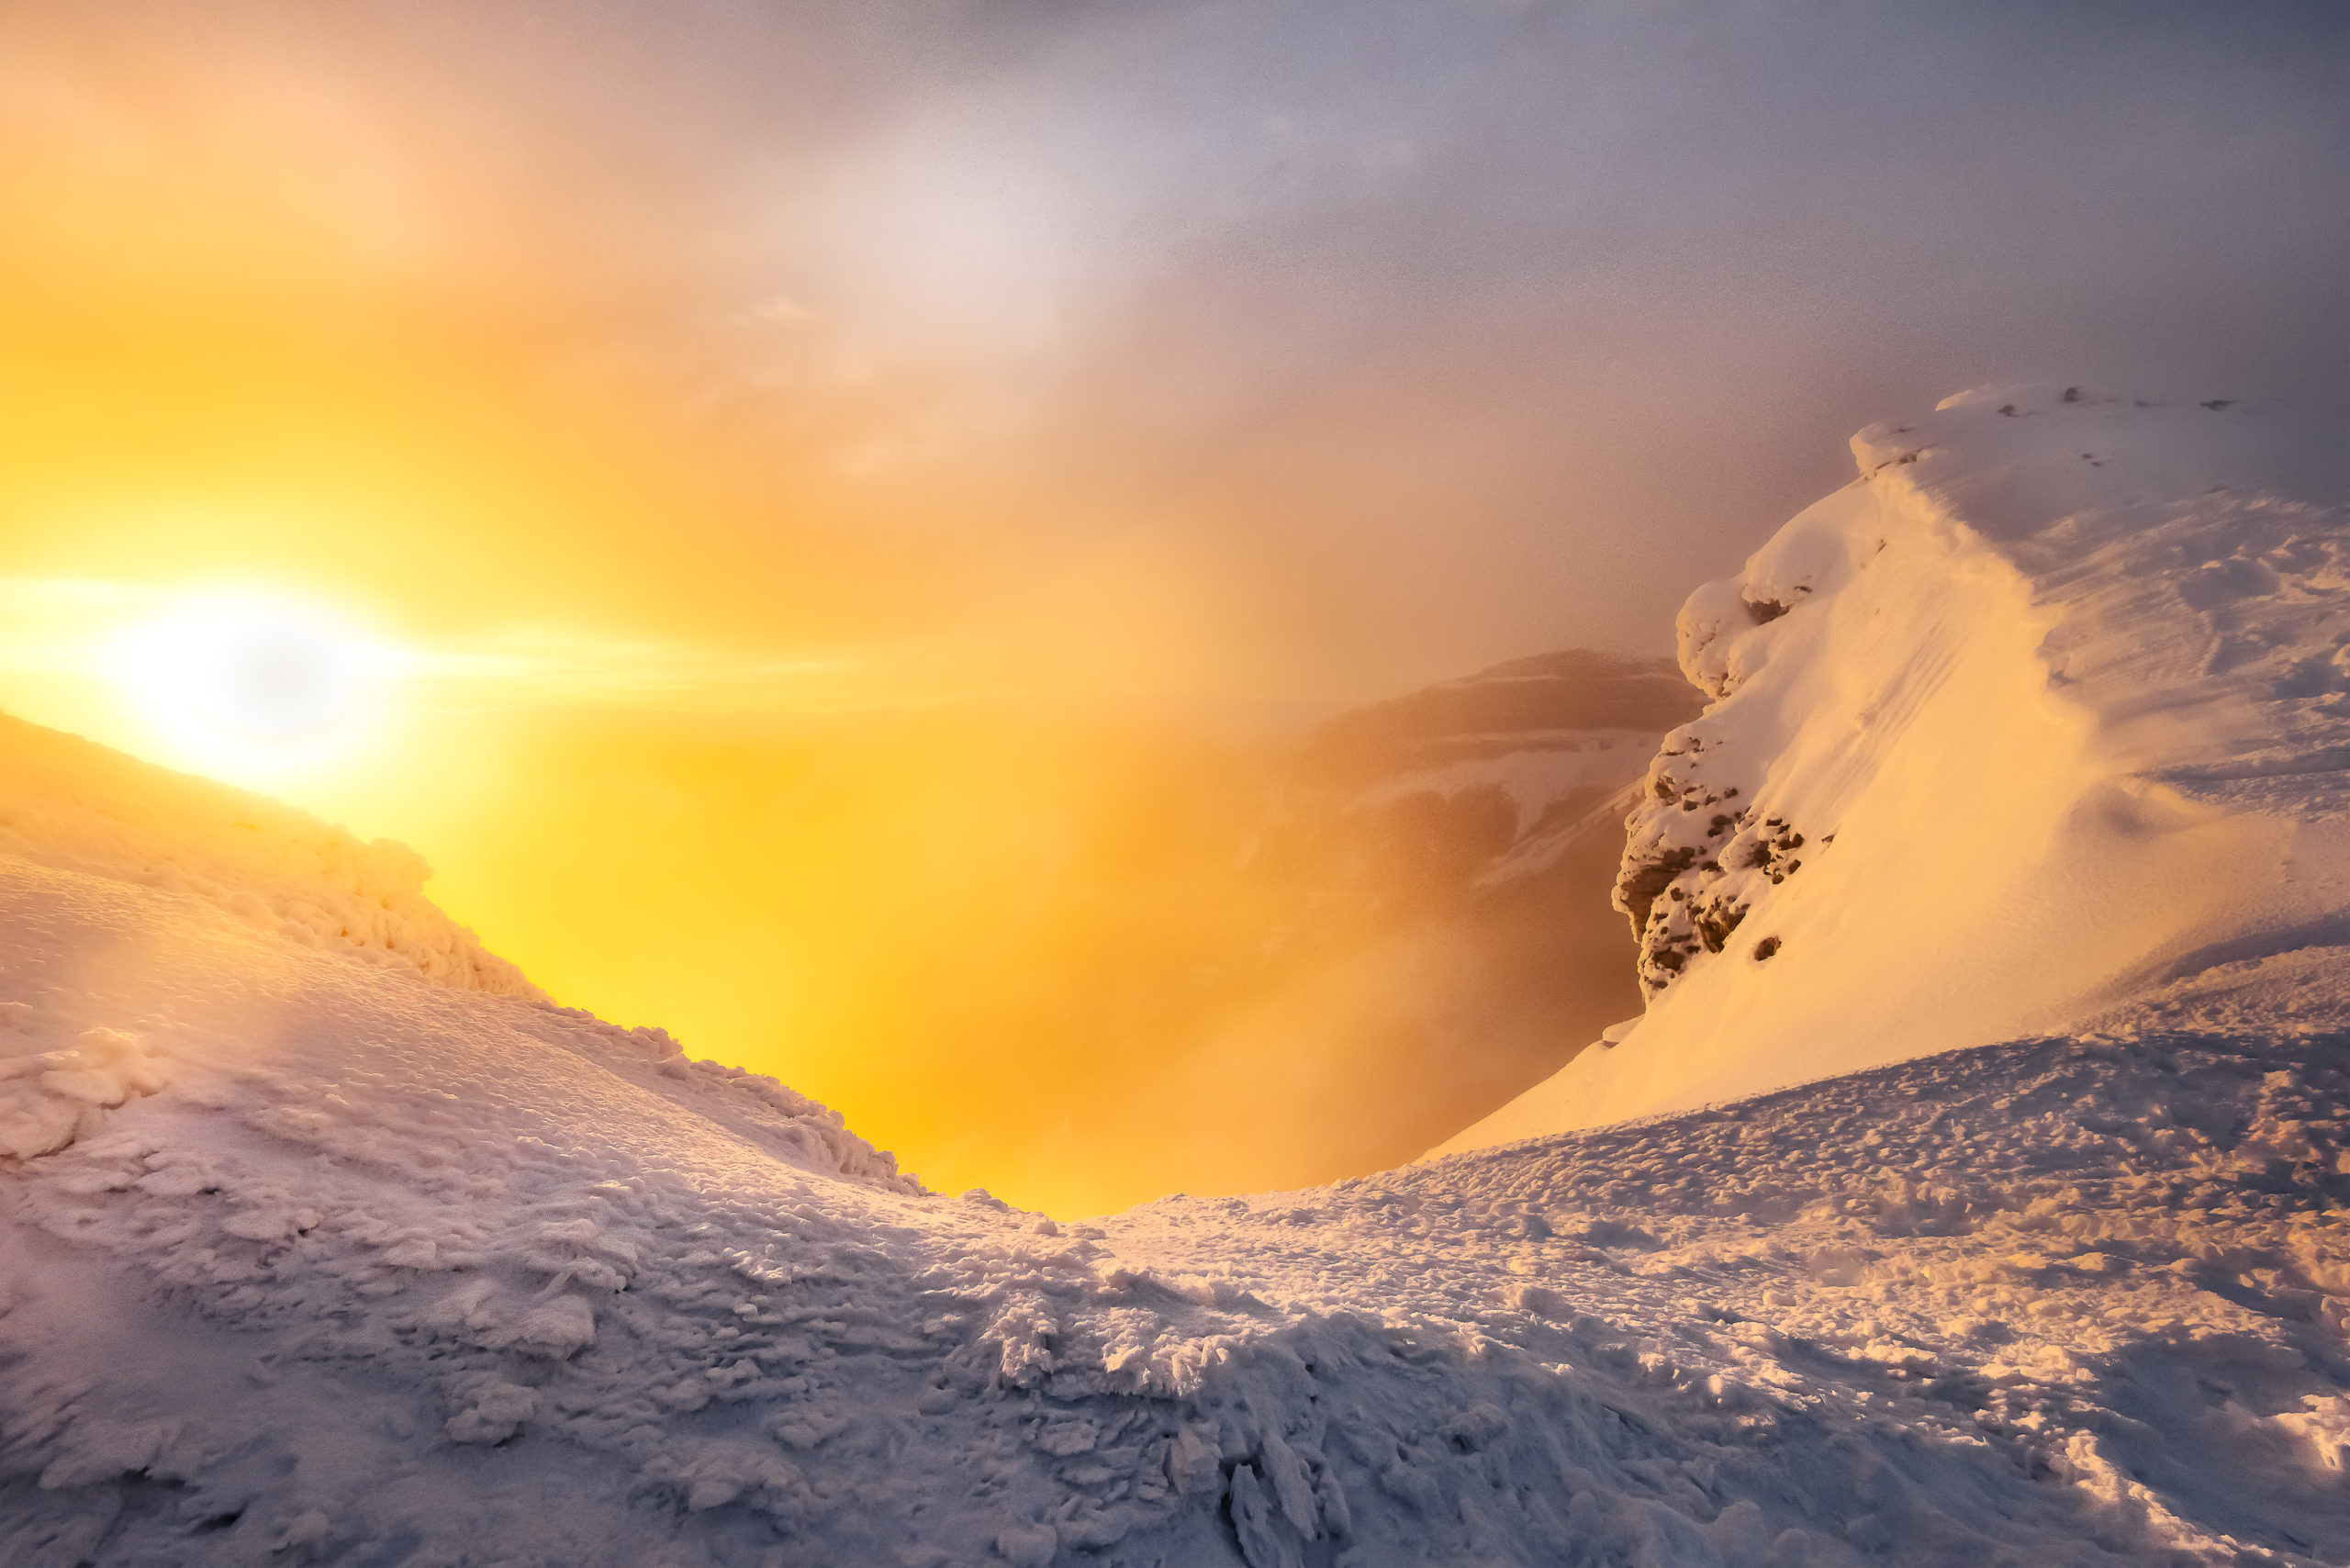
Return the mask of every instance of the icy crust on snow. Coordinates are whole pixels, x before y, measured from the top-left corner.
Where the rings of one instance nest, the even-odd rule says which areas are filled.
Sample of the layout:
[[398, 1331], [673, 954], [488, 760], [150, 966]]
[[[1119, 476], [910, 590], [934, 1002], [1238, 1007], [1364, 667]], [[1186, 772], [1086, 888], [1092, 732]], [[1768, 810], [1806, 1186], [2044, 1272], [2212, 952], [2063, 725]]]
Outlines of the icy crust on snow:
[[2350, 1321], [2350, 1030], [2244, 1027], [2241, 993], [2300, 956], [2238, 962], [2238, 986], [2175, 995], [2159, 1025], [1932, 1058], [1743, 1104], [1460, 1157], [1310, 1193], [1158, 1203], [1089, 1226], [834, 1175], [785, 1149], [720, 1082], [670, 1075], [662, 1043], [519, 1001], [451, 991], [280, 943], [150, 890], [17, 863], [0, 875], [0, 987], [63, 1039], [116, 1030], [171, 1064], [158, 1092], [127, 1098], [78, 1141], [0, 1176], [0, 1561], [32, 1568], [77, 1563], [972, 1564], [1698, 1564], [2310, 1562], [2350, 1555], [2344, 1323]]
[[162, 1088], [160, 1064], [139, 1035], [105, 1027], [84, 1029], [69, 1042], [51, 1038], [38, 1010], [21, 1002], [0, 1002], [0, 1157], [21, 1159], [55, 1151], [100, 1124], [101, 1112]]
[[374, 961], [409, 967], [438, 984], [501, 994], [539, 995], [515, 966], [484, 950], [473, 933], [450, 921], [420, 890], [430, 870], [415, 852], [387, 839], [368, 843], [267, 798], [155, 767], [89, 742], [0, 715], [0, 853], [205, 899], [258, 928], [302, 944], [347, 951]]
[[2213, 401], [2161, 405], [2053, 386], [1977, 391], [1951, 398], [1927, 418], [1871, 427], [1852, 441], [1861, 477], [1792, 520], [1732, 577], [1693, 593], [1677, 623], [1683, 670], [1714, 701], [1662, 744], [1631, 817], [1616, 902], [1633, 921], [1648, 1007], [1640, 1023], [1445, 1146], [1459, 1148], [1718, 1099], [1913, 1055], [2073, 1025], [2144, 988], [2227, 959], [2350, 936], [2350, 445], [2336, 432]]

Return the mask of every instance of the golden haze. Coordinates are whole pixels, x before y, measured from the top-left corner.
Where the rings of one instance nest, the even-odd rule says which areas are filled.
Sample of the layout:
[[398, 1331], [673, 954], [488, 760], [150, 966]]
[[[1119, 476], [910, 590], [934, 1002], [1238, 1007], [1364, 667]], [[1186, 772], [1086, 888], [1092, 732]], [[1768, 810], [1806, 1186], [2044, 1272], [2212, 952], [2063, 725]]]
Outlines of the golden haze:
[[[391, 86], [347, 99], [308, 86], [235, 35], [113, 46], [53, 10], [20, 18], [0, 89], [0, 546], [16, 615], [0, 695], [20, 715], [251, 784], [427, 853], [438, 899], [564, 1002], [675, 1030], [693, 1051], [768, 1071], [830, 1103], [936, 1185], [986, 1184], [1022, 1203], [1081, 1214], [1163, 1193], [1299, 1184], [1403, 1159], [1517, 1088], [1529, 1070], [1426, 1061], [1416, 1036], [1382, 1036], [1384, 978], [1330, 968], [1355, 932], [1347, 909], [1295, 909], [1293, 889], [1229, 862], [1269, 785], [1264, 747], [1136, 717], [1131, 694], [1245, 689], [1231, 628], [1258, 611], [1156, 532], [1109, 527], [1073, 545], [1070, 517], [1110, 505], [1074, 458], [1050, 474], [1002, 468], [951, 363], [772, 308], [760, 330], [818, 333], [760, 374], [647, 325], [706, 260], [643, 241], [638, 227], [690, 219], [576, 165], [525, 166]], [[126, 702], [104, 651], [141, 615], [225, 586], [320, 606], [402, 659], [364, 734], [300, 766], [250, 747], [233, 762], [174, 752]], [[1423, 873], [1408, 857], [1352, 874], [1392, 893]], [[1249, 951], [1272, 928], [1316, 932], [1293, 951]]]

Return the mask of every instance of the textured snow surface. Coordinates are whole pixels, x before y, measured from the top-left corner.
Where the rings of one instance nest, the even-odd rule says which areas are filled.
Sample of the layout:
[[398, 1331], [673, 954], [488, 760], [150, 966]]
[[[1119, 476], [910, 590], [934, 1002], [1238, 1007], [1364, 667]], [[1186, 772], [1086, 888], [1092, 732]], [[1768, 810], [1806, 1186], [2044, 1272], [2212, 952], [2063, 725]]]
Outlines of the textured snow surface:
[[1697, 589], [1678, 620], [1682, 668], [1713, 704], [1664, 740], [1633, 815], [1617, 899], [1639, 935], [1645, 1018], [1444, 1147], [1456, 1148], [1687, 1106], [1941, 1049], [2074, 1026], [2143, 991], [2231, 959], [2350, 940], [2350, 438], [2218, 400], [2162, 405], [2053, 386], [1968, 392], [1917, 420], [1870, 427], [1852, 440], [1861, 477], [1790, 521], [1732, 578]]
[[[532, 996], [422, 902], [402, 862], [276, 808], [12, 728], [0, 900], [0, 1564], [736, 1566], [1689, 1564], [2350, 1563], [2350, 997], [2339, 893], [2340, 515], [2270, 482], [2213, 480], [2259, 444], [2223, 409], [2151, 410], [2061, 397], [1961, 403], [1927, 429], [1865, 435], [1866, 480], [1791, 524], [1735, 586], [1692, 600], [1686, 661], [1722, 697], [1664, 745], [1626, 864], [1733, 837], [1774, 845], [1770, 865], [1679, 866], [1649, 896], [1744, 913], [1721, 949], [1648, 922], [1649, 1018], [1556, 1080], [1621, 1107], [1843, 1071], [1804, 1086], [1461, 1154], [1307, 1193], [1162, 1201], [1084, 1226], [922, 1190], [823, 1110], [785, 1089]], [[1975, 467], [1935, 466], [1946, 436], [1983, 441]]]
[[485, 950], [470, 931], [457, 925], [421, 895], [428, 868], [410, 849], [386, 839], [369, 843], [264, 797], [145, 764], [89, 742], [0, 715], [0, 853], [203, 897], [255, 927], [303, 943], [353, 951], [371, 961], [408, 968], [442, 985], [504, 994], [539, 994], [514, 966]]
[[1231, 1200], [1169, 1199], [1085, 1226], [838, 1171], [838, 1150], [754, 1082], [682, 1061], [659, 1039], [269, 938], [191, 898], [15, 861], [0, 878], [1, 975], [25, 1047], [126, 1037], [152, 1075], [55, 1152], [6, 1166], [0, 1219], [0, 1561], [18, 1564], [1646, 1563], [2341, 1562], [2350, 1555], [2345, 1108], [2350, 1038], [2322, 984], [2303, 1021], [2272, 1021], [2274, 957], [2106, 1038], [2021, 1042], [1888, 1068], [1736, 1106], [1472, 1154], [1318, 1191]]

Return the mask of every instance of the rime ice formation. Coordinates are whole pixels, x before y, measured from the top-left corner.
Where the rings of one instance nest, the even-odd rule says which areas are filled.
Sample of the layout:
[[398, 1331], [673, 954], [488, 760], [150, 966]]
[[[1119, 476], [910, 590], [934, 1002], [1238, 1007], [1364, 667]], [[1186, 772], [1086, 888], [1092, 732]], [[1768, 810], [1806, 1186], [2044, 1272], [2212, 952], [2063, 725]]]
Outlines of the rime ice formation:
[[[1639, 830], [1654, 852], [1785, 827], [1785, 858], [1658, 884], [1747, 908], [1718, 954], [1650, 921], [1650, 957], [1683, 942], [1643, 1031], [1701, 1006], [1711, 974], [1742, 980], [1844, 946], [1818, 973], [1857, 1007], [1958, 943], [2070, 966], [2098, 1026], [1875, 1066], [1724, 1105], [1541, 1137], [1301, 1193], [1163, 1200], [1084, 1225], [922, 1190], [825, 1112], [784, 1089], [516, 991], [468, 987], [310, 919], [248, 919], [235, 890], [327, 912], [360, 888], [329, 829], [35, 731], [0, 734], [47, 757], [42, 811], [12, 808], [0, 863], [0, 1535], [9, 1567], [261, 1564], [1390, 1568], [1435, 1563], [1718, 1565], [2336, 1563], [2350, 1560], [2350, 995], [2311, 878], [2327, 863], [2324, 753], [2223, 740], [2256, 691], [2329, 723], [2333, 669], [2287, 609], [2325, 603], [2326, 512], [2279, 495], [2197, 493], [2088, 552], [2089, 572], [1918, 517], [1883, 534], [1890, 602], [1822, 522], [1748, 575], [1796, 608], [1725, 639], [1694, 614], [1691, 661], [1731, 693], [1671, 745]], [[2057, 874], [2116, 846], [2150, 863], [2109, 868], [2174, 890], [2134, 958], [2092, 922], [2058, 950], [2030, 942], [2098, 909]], [[1955, 812], [1965, 790], [1911, 757], [1975, 768], [1991, 748], [2023, 788], [2071, 790], [2062, 805], [1986, 802], [1986, 825], [1896, 811]], [[2132, 604], [2173, 615], [2186, 581], [2242, 644], [2137, 648], [2122, 635]], [[1983, 864], [2018, 898], [2017, 864], [2053, 867], [2044, 907], [1897, 877]], [[1841, 929], [1810, 889], [1870, 898], [1864, 856], [1890, 855], [1887, 890]], [[2242, 856], [2303, 851], [2249, 922]], [[2087, 421], [2099, 408], [2004, 398], [1981, 418]], [[2027, 678], [2044, 644], [2086, 699], [2059, 706]], [[2122, 570], [2174, 523], [2168, 570]], [[2038, 494], [2028, 452], [1990, 487]], [[1962, 612], [2004, 641], [1970, 652]], [[1930, 1008], [1995, 1002], [1928, 988]]]
[[203, 898], [253, 926], [308, 944], [351, 950], [372, 961], [413, 969], [440, 985], [502, 994], [539, 994], [514, 966], [488, 952], [421, 895], [428, 868], [410, 849], [391, 841], [364, 842], [264, 797], [136, 762], [92, 743], [0, 715], [0, 853], [62, 868], [80, 868]]
[[2350, 439], [2217, 401], [2160, 405], [2055, 386], [1968, 392], [1913, 421], [1873, 426], [1852, 441], [1861, 476], [1789, 522], [1732, 578], [1697, 589], [1678, 618], [1683, 671], [1714, 701], [1664, 742], [1634, 813], [1616, 897], [1639, 940], [1645, 1016], [1445, 1148], [1457, 1148], [1685, 1106], [1937, 1050], [2077, 1025], [2163, 987], [2266, 954], [2342, 945], [2350, 933]]

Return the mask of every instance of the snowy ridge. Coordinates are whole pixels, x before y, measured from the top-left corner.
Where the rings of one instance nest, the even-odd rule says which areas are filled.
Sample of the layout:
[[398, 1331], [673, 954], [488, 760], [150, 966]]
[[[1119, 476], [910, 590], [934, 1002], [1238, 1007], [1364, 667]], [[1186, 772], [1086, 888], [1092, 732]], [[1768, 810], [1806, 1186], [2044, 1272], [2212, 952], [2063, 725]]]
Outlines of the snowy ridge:
[[1304, 758], [1308, 770], [1330, 778], [1377, 778], [1441, 767], [1447, 763], [1572, 743], [1580, 736], [1609, 733], [1659, 733], [1694, 711], [1694, 703], [1666, 662], [1571, 648], [1516, 660], [1336, 715], [1317, 731]]
[[[509, 999], [532, 1028], [648, 1077], [672, 1097], [691, 1092], [697, 1112], [788, 1159], [905, 1192], [919, 1190], [889, 1156], [846, 1130], [839, 1114], [766, 1077], [686, 1058], [680, 1045], [657, 1027], [624, 1030], [546, 1001], [512, 965], [489, 953], [422, 895], [425, 864], [403, 845], [369, 843], [270, 800], [147, 765], [83, 740], [0, 716], [0, 867], [56, 872], [54, 900], [69, 908], [111, 883], [157, 892], [171, 913], [111, 944], [103, 967], [138, 967], [224, 925], [453, 991]], [[167, 1031], [95, 1025], [48, 1004], [40, 990], [0, 997], [0, 1158], [45, 1155], [99, 1127], [110, 1109], [159, 1091], [175, 1066]], [[224, 977], [248, 975], [256, 960], [242, 956], [228, 958]], [[264, 1014], [263, 1036], [282, 1026]]]
[[[1422, 1564], [2311, 1564], [2350, 1561], [2350, 980], [2332, 905], [2334, 666], [2319, 647], [2340, 516], [2278, 490], [2127, 489], [2141, 523], [2094, 539], [2095, 508], [2010, 539], [1950, 520], [2048, 480], [2037, 448], [2007, 462], [1854, 487], [1767, 549], [1743, 583], [1796, 598], [1786, 613], [1693, 627], [1689, 655], [1728, 695], [1668, 743], [1637, 822], [1668, 852], [1694, 792], [1794, 831], [1785, 864], [1682, 868], [1658, 892], [1748, 902], [1720, 952], [1647, 921], [1684, 957], [1610, 1065], [1672, 1039], [1700, 1092], [1756, 1074], [1844, 1073], [1729, 1104], [1545, 1136], [1307, 1192], [1158, 1202], [1085, 1226], [922, 1190], [791, 1092], [532, 998], [435, 984], [353, 944], [293, 942], [162, 878], [77, 868], [22, 831], [0, 861], [0, 1091], [32, 1085], [68, 1140], [0, 1161], [0, 1562], [28, 1566], [358, 1564], [1399, 1568]], [[1753, 991], [1762, 1061], [1704, 1052], [1743, 993], [1707, 989], [1799, 962], [1863, 1025], [1914, 982], [1908, 1033], [1847, 1032], [1807, 1058], [1791, 1003]], [[1853, 1056], [1927, 1049], [1945, 1007], [1986, 1028], [2013, 997], [1967, 994], [1972, 941], [2054, 1010], [2101, 1009], [2096, 1026], [1852, 1070]], [[85, 767], [53, 821], [68, 846], [110, 821], [207, 821], [196, 805], [109, 800], [117, 779], [168, 793], [169, 776]], [[2056, 804], [1981, 790], [1985, 754]], [[2210, 473], [2184, 424], [2151, 443]], [[1984, 871], [1988, 891], [1933, 881], [1957, 863]], [[2055, 398], [2045, 424], [2095, 414]]]
[[287, 940], [349, 951], [374, 961], [408, 967], [440, 985], [500, 994], [539, 995], [516, 967], [485, 950], [472, 932], [455, 924], [421, 894], [429, 868], [414, 852], [387, 839], [368, 843], [267, 798], [157, 767], [88, 742], [0, 715], [0, 853], [195, 896]]
[[[1138, 1129], [1138, 1139], [1187, 1140], [1200, 1157], [1167, 1159], [1157, 1188], [1282, 1184], [1383, 1167], [1410, 1157], [1556, 1071], [1570, 1048], [1639, 1003], [1622, 924], [1606, 903], [1620, 851], [1622, 810], [1604, 802], [1640, 777], [1659, 741], [1701, 705], [1669, 661], [1558, 649], [1336, 714], [1256, 776], [1261, 788], [1219, 837], [1196, 834], [1203, 818], [1189, 802], [1166, 801], [1141, 830], [1169, 844], [1191, 833], [1197, 858], [1231, 857], [1221, 887], [1172, 882], [1225, 932], [1214, 948], [1175, 951], [1122, 943], [1113, 948], [1122, 975], [1151, 977], [1147, 994], [1129, 981], [1083, 998], [1072, 983], [1053, 991], [1093, 1018], [1153, 1015], [1158, 1055], [1180, 1063], [1193, 1093], [1228, 1103], [1230, 1114], [1189, 1133], [1184, 1122]], [[1148, 908], [1153, 889], [1102, 884], [1089, 925]], [[1227, 1084], [1257, 1074], [1270, 1054], [1283, 1064], [1271, 1094], [1228, 1095]], [[1100, 1054], [1087, 1050], [1069, 1069], [1090, 1073]], [[1018, 1038], [1019, 1019], [1006, 1019], [993, 1038]], [[1104, 1100], [1101, 1114], [1122, 1116], [1125, 1103]], [[1232, 1148], [1262, 1149], [1237, 1165]]]
[[1962, 394], [1918, 421], [1874, 426], [1852, 438], [1861, 478], [1795, 518], [1732, 578], [1699, 588], [1678, 621], [1682, 667], [1714, 703], [1663, 743], [1633, 816], [1616, 901], [1635, 924], [1649, 1007], [1640, 1024], [1445, 1146], [1454, 1149], [1706, 1102], [1939, 1049], [2073, 1026], [2209, 965], [2350, 937], [2350, 481], [2341, 436], [2214, 401], [2164, 406], [2058, 387]]
[[[2040, 1041], [1888, 1068], [1733, 1108], [1552, 1138], [1295, 1194], [1160, 1202], [1089, 1226], [836, 1175], [728, 1126], [653, 1040], [283, 944], [134, 886], [21, 866], [0, 878], [0, 982], [63, 1028], [137, 1031], [172, 1070], [62, 1151], [6, 1167], [0, 1206], [0, 1560], [34, 1568], [79, 1563], [1230, 1564], [1363, 1568], [1444, 1562], [1716, 1564], [2312, 1562], [2350, 1553], [2340, 1468], [2349, 1438], [2348, 1033], [2258, 1029], [2208, 998], [2139, 1037]], [[92, 970], [84, 958], [136, 941], [141, 963]]]
[[[1639, 801], [1645, 781], [1637, 779], [1612, 791], [1595, 807], [1580, 813], [1554, 809], [1480, 878], [1479, 887], [1494, 887], [1536, 875], [1549, 868], [1580, 842], [1603, 830], [1618, 829], [1627, 812]], [[1561, 801], [1569, 806], [1578, 802]]]

